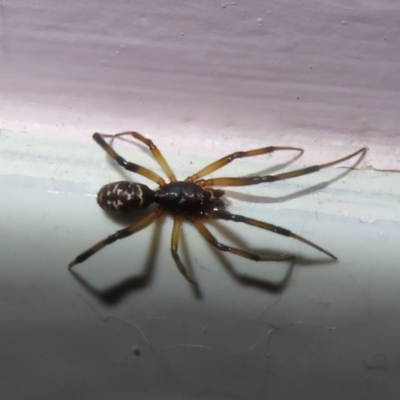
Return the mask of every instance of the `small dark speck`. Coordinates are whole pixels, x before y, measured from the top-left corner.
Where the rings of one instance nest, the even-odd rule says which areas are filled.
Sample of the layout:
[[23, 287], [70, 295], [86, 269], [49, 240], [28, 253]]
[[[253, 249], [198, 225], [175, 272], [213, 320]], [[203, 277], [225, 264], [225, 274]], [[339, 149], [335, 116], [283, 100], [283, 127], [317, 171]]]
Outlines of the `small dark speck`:
[[140, 350], [139, 348], [136, 348], [132, 349], [133, 354], [136, 356], [140, 356], [141, 354]]

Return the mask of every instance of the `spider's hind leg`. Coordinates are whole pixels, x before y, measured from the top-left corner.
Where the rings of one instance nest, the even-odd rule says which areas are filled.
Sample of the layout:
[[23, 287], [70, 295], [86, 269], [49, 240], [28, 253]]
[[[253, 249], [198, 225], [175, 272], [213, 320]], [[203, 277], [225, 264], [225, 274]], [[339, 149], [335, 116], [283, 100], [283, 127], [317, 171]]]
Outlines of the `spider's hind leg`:
[[117, 162], [120, 166], [129, 171], [136, 173], [145, 177], [151, 180], [156, 183], [161, 187], [165, 185], [165, 180], [159, 175], [149, 169], [137, 164], [127, 161], [114, 150], [109, 143], [106, 142], [104, 138], [109, 137], [113, 138], [115, 135], [102, 134], [98, 133], [94, 133], [93, 138], [106, 152], [109, 156]]
[[157, 147], [153, 142], [153, 141], [145, 137], [139, 133], [134, 131], [127, 131], [116, 134], [112, 135], [101, 135], [104, 136], [108, 136], [112, 137], [111, 143], [116, 137], [125, 136], [131, 136], [145, 144], [149, 148], [157, 162], [159, 164], [170, 180], [171, 182], [175, 182], [176, 178], [173, 172], [168, 163], [160, 151]]
[[197, 285], [197, 282], [190, 278], [187, 272], [187, 270], [183, 264], [178, 253], [178, 247], [179, 239], [180, 235], [181, 221], [178, 217], [174, 216], [173, 227], [171, 238], [171, 254], [173, 258], [178, 269], [181, 273], [187, 280], [189, 282], [194, 285]]
[[160, 216], [160, 212], [156, 211], [130, 226], [116, 232], [105, 239], [99, 242], [79, 255], [69, 264], [68, 269], [70, 269], [75, 265], [83, 262], [94, 254], [102, 249], [107, 245], [111, 244], [117, 240], [122, 239], [135, 233], [145, 228], [153, 222], [156, 218]]

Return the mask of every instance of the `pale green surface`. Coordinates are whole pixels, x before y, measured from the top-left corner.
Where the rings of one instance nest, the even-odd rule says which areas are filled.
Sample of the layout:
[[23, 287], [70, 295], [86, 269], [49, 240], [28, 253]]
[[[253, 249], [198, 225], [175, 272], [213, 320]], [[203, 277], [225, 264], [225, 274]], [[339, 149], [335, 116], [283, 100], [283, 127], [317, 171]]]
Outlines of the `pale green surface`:
[[[214, 253], [192, 229], [184, 226], [194, 271], [203, 295], [202, 301], [196, 298], [190, 286], [177, 271], [169, 254], [170, 220], [164, 223], [153, 277], [149, 285], [138, 291], [130, 293], [114, 306], [107, 306], [96, 299], [67, 272], [67, 264], [82, 250], [120, 227], [105, 217], [96, 205], [94, 197], [83, 195], [94, 190], [92, 186], [30, 178], [2, 176], [0, 180], [0, 199], [2, 243], [0, 294], [1, 339], [0, 344], [1, 372], [0, 396], [5, 399], [49, 397], [60, 399], [80, 398], [91, 399], [116, 398], [211, 399], [288, 399], [397, 398], [400, 388], [399, 377], [400, 353], [399, 347], [400, 321], [398, 299], [400, 280], [397, 239], [399, 222], [381, 221], [366, 224], [354, 219], [307, 212], [283, 211], [270, 212], [268, 205], [255, 208], [237, 207], [236, 211], [290, 228], [330, 250], [340, 258], [339, 263], [327, 263], [324, 256], [294, 241], [237, 224], [238, 233], [257, 248], [264, 247], [303, 254], [317, 261], [310, 266], [298, 264], [287, 288], [280, 296], [258, 288], [242, 286], [228, 273]], [[106, 288], [134, 275], [143, 268], [152, 233], [150, 229], [104, 250], [76, 270], [97, 288]], [[288, 269], [285, 265], [251, 263], [228, 255], [227, 260], [240, 272], [265, 280], [280, 280]], [[140, 349], [139, 357], [132, 352]]]

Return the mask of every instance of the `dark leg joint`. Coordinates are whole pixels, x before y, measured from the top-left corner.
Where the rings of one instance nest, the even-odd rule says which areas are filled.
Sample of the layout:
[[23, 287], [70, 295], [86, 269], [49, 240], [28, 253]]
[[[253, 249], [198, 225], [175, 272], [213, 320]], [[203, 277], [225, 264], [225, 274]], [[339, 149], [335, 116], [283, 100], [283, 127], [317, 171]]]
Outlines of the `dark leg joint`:
[[292, 232], [286, 229], [279, 227], [275, 227], [274, 232], [281, 235], [288, 236], [288, 237], [292, 236]]

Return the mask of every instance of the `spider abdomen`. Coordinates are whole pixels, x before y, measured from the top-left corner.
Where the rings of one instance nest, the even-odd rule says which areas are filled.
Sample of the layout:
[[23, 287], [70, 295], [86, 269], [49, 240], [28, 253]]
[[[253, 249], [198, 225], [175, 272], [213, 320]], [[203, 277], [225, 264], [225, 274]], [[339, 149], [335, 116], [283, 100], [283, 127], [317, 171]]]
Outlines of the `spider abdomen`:
[[117, 181], [104, 186], [98, 191], [97, 200], [101, 208], [108, 212], [117, 213], [129, 213], [146, 207], [153, 202], [154, 191], [149, 188], [145, 185], [126, 181]]

